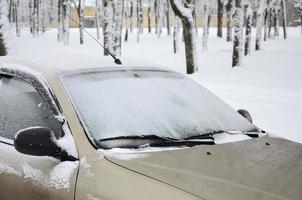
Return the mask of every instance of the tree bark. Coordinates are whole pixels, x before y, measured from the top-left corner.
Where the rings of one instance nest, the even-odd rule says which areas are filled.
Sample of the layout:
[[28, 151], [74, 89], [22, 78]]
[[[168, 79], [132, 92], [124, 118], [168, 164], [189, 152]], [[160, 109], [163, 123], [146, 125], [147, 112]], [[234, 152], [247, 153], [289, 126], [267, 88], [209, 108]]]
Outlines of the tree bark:
[[263, 9], [262, 11], [263, 7], [263, 0], [259, 0], [259, 6], [257, 12], [256, 29], [257, 27], [256, 34], [256, 40], [255, 49], [256, 51], [261, 50], [261, 44], [262, 30], [261, 32], [262, 26], [262, 21]]
[[243, 39], [243, 15], [242, 4], [241, 0], [235, 0], [235, 11], [234, 15], [235, 25], [234, 35], [233, 50], [232, 63], [232, 67], [240, 66], [242, 63], [242, 49], [243, 43], [242, 45]]
[[217, 28], [217, 37], [218, 37], [222, 38], [223, 36], [222, 28], [223, 24], [223, 1], [221, 0], [216, 0], [218, 1], [217, 4], [218, 2], [217, 18], [217, 23], [218, 21]]
[[[281, 4], [282, 16], [282, 21], [283, 31], [283, 35], [284, 39], [287, 39], [287, 25], [286, 10], [286, 2], [283, 0], [281, 0]], [[301, 16], [301, 21], [302, 19], [302, 14]], [[302, 24], [302, 21], [301, 22]]]
[[233, 0], [228, 0], [226, 7], [227, 15], [227, 34], [226, 39], [228, 42], [232, 40], [232, 28], [233, 24], [232, 26], [233, 21], [232, 18], [233, 20], [232, 4]]
[[203, 50], [207, 50], [208, 48], [208, 25], [209, 9], [209, 3], [208, 1], [210, 0], [204, 0], [203, 5], [203, 29], [202, 44], [202, 48]]
[[246, 16], [246, 25], [245, 40], [244, 51], [244, 55], [249, 55], [251, 52], [251, 37], [252, 21], [252, 13], [253, 15], [250, 5], [247, 5]]
[[186, 60], [186, 64], [187, 74], [191, 74], [197, 71], [198, 71], [198, 67], [197, 54], [195, 46], [196, 42], [193, 22], [192, 7], [191, 9], [192, 4], [192, 0], [186, 0], [184, 6], [182, 6], [181, 2], [178, 0], [170, 0], [170, 3], [172, 8], [174, 12], [181, 20], [183, 25], [183, 29], [185, 46]]

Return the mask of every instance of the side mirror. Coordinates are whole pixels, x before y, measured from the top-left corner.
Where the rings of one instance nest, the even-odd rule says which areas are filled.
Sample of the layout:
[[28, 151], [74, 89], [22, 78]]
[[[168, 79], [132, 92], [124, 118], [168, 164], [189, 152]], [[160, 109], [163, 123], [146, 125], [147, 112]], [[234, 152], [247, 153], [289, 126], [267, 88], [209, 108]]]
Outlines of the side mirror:
[[250, 114], [247, 110], [243, 109], [239, 109], [237, 112], [245, 118], [250, 122], [253, 123], [253, 122], [252, 118]]
[[62, 161], [73, 161], [77, 160], [77, 159], [70, 155], [57, 144], [57, 140], [55, 136], [53, 131], [47, 128], [41, 127], [33, 127], [25, 129], [24, 129], [18, 132], [15, 136], [14, 145], [16, 150], [21, 153], [29, 155], [38, 156], [50, 156], [58, 159]]

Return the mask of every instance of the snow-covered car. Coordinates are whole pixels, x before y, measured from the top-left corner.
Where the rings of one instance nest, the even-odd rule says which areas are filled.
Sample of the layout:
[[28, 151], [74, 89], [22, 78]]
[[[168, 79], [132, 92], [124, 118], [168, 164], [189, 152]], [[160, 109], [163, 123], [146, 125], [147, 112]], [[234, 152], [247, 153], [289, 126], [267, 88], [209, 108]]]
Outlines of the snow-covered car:
[[284, 139], [271, 137], [251, 123], [251, 119], [247, 112], [242, 110], [238, 113], [190, 78], [182, 74], [165, 69], [134, 66], [130, 64], [120, 67], [112, 63], [97, 59], [75, 57], [62, 59], [61, 57], [28, 59], [13, 57], [0, 58], [0, 200], [23, 199], [58, 199], [143, 200], [185, 200], [201, 199], [210, 200], [290, 200], [302, 200], [302, 145]]

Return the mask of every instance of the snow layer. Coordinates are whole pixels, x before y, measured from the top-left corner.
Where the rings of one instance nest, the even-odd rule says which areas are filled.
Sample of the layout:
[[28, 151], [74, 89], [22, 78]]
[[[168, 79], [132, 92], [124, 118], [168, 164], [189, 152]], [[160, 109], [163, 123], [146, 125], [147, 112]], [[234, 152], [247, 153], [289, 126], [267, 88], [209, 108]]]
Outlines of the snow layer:
[[[253, 49], [250, 56], [243, 58], [243, 66], [239, 68], [231, 68], [232, 50], [232, 43], [228, 43], [223, 39], [216, 38], [216, 28], [210, 29], [208, 45], [208, 51], [201, 51], [202, 40], [200, 34], [197, 38], [197, 49], [199, 60], [199, 72], [191, 76], [212, 92], [225, 101], [235, 109], [244, 108], [250, 112], [256, 125], [267, 131], [279, 136], [302, 143], [302, 123], [301, 119], [302, 107], [302, 81], [301, 77], [302, 71], [301, 63], [302, 51], [302, 40], [300, 28], [288, 28], [288, 40], [283, 40], [282, 36], [262, 43], [262, 51], [256, 52]], [[25, 56], [29, 56], [62, 55], [62, 56], [83, 54], [82, 55], [99, 57], [104, 52], [92, 39], [87, 37], [84, 45], [79, 45], [78, 38], [78, 29], [70, 29], [70, 46], [64, 46], [56, 41], [57, 30], [49, 30], [43, 35], [34, 39], [28, 31], [22, 30], [22, 36], [16, 40], [19, 55]], [[173, 55], [173, 38], [167, 36], [164, 32], [159, 40], [154, 34], [142, 34], [140, 44], [137, 44], [135, 34], [130, 34], [128, 42], [122, 44], [122, 60], [130, 57], [155, 63], [161, 66], [165, 65], [178, 71], [185, 73], [185, 59], [184, 44], [180, 42], [179, 53]], [[252, 32], [252, 47], [254, 47], [255, 41], [255, 32]], [[95, 34], [95, 29], [87, 29], [91, 34]], [[200, 29], [198, 33], [203, 33]]]
[[[78, 161], [73, 162], [69, 161], [61, 162], [51, 157], [41, 156], [42, 157], [34, 156], [30, 156], [23, 154], [19, 153], [15, 150], [13, 146], [5, 145], [7, 144], [0, 143], [0, 155], [1, 159], [0, 168], [0, 175], [3, 173], [13, 174], [19, 177], [23, 177], [26, 182], [31, 182], [39, 184], [47, 188], [65, 189], [69, 190], [70, 186], [70, 181], [72, 176], [75, 172], [78, 166]], [[7, 155], [12, 155], [8, 158]], [[41, 170], [46, 167], [46, 170]]]

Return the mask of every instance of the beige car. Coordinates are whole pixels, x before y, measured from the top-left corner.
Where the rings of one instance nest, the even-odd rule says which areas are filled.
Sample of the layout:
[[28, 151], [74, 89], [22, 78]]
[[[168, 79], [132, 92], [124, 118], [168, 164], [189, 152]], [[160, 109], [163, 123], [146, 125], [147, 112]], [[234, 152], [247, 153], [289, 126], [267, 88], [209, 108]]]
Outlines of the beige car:
[[62, 57], [26, 59], [14, 57], [2, 57], [0, 61], [0, 200], [72, 199], [127, 200], [190, 200], [197, 199], [216, 200], [302, 200], [302, 145], [283, 139], [271, 137], [251, 123], [251, 118], [247, 112], [242, 110], [238, 113], [188, 77], [166, 69], [150, 68], [143, 64], [136, 66], [130, 63], [123, 66], [117, 66], [111, 62], [85, 57]]

